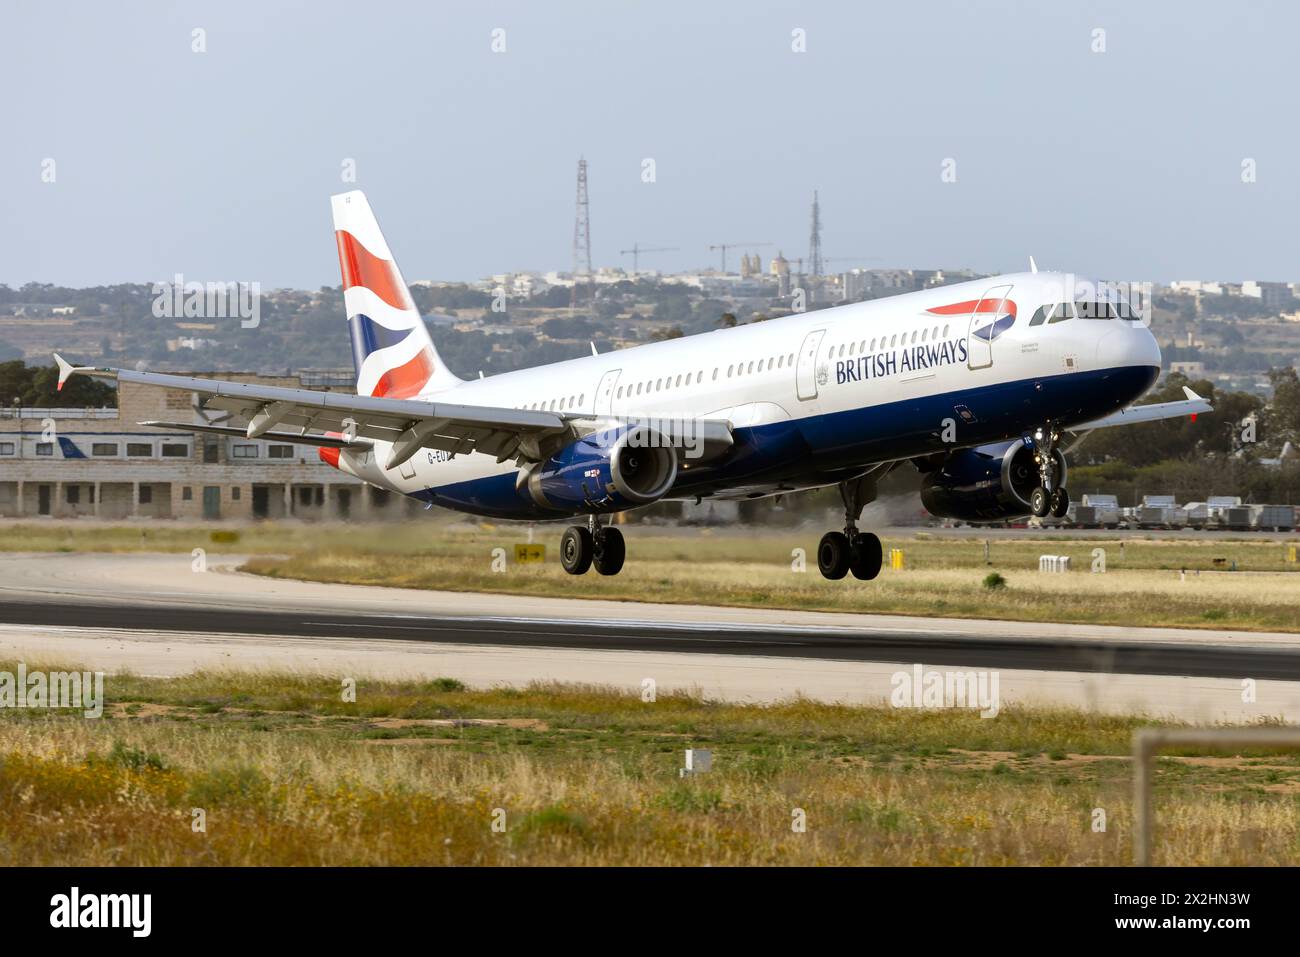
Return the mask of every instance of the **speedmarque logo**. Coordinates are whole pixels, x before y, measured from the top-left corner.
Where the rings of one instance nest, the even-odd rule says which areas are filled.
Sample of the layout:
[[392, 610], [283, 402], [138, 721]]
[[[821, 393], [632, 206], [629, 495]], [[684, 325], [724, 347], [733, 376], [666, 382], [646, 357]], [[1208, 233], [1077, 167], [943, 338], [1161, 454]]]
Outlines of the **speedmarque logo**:
[[81, 894], [78, 887], [72, 886], [70, 894], [58, 894], [51, 898], [52, 911], [49, 924], [55, 928], [130, 928], [135, 938], [149, 937], [151, 930], [151, 894]]

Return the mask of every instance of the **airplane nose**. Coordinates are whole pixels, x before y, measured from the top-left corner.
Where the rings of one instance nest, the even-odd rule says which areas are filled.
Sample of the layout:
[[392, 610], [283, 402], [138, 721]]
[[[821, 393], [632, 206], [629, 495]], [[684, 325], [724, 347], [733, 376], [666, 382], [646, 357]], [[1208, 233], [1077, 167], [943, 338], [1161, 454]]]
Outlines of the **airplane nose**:
[[1097, 344], [1097, 362], [1099, 368], [1147, 367], [1159, 369], [1161, 365], [1161, 354], [1159, 346], [1155, 338], [1147, 327], [1135, 324], [1124, 328], [1113, 328], [1105, 333]]

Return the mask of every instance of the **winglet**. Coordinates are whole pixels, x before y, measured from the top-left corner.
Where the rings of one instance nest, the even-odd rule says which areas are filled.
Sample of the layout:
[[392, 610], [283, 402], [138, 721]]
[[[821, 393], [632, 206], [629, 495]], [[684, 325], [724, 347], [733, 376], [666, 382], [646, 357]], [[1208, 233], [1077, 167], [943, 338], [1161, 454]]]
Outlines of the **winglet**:
[[116, 370], [92, 367], [74, 366], [58, 354], [54, 352], [53, 356], [59, 368], [59, 374], [56, 391], [61, 391], [69, 377], [75, 374], [87, 374], [107, 378], [117, 378]]
[[1183, 390], [1188, 400], [1197, 401], [1206, 401], [1205, 399], [1197, 394], [1187, 386], [1183, 386]]
[[61, 391], [68, 378], [78, 370], [57, 353], [54, 353], [53, 356], [59, 368], [59, 373], [57, 387], [57, 391]]

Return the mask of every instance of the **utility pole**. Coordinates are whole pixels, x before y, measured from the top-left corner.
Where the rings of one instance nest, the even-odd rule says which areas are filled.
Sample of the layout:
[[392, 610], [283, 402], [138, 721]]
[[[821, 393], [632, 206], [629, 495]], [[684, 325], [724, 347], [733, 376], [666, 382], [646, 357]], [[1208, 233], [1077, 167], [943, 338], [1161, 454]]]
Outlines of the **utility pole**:
[[823, 275], [823, 263], [821, 241], [821, 225], [818, 193], [815, 189], [811, 215], [811, 228], [809, 258], [810, 271], [814, 281]]
[[580, 275], [589, 286], [593, 280], [590, 234], [587, 165], [585, 158], [580, 158], [578, 164], [575, 221], [573, 245], [573, 282], [570, 308], [572, 313], [576, 307], [578, 298], [578, 284]]

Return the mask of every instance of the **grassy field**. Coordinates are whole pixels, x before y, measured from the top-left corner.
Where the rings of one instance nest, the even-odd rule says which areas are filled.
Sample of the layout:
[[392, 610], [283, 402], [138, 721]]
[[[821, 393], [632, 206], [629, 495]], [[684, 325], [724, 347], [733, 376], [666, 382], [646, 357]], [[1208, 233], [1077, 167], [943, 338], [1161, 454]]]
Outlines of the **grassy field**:
[[[415, 683], [358, 682], [355, 703], [343, 702], [338, 678], [209, 672], [178, 679], [108, 676], [106, 717], [95, 721], [62, 712], [6, 711], [0, 719], [0, 866], [48, 864], [357, 864], [740, 864], [1124, 864], [1130, 860], [1130, 736], [1142, 719], [1011, 709], [988, 721], [966, 712], [834, 706], [798, 700], [766, 707], [723, 704], [677, 694], [653, 702], [596, 688], [545, 685], [521, 690], [468, 690], [449, 680]], [[1170, 864], [1298, 864], [1300, 855], [1300, 757], [1259, 754], [1251, 757], [1162, 757], [1157, 770], [1157, 861]], [[714, 772], [683, 781], [677, 773], [686, 746], [713, 749]], [[1105, 813], [1105, 831], [1092, 829], [1098, 807]], [[195, 808], [203, 811], [205, 830], [194, 830]], [[800, 810], [807, 828], [793, 827]]]
[[[550, 546], [544, 564], [514, 565], [513, 544], [527, 540], [526, 528], [432, 521], [389, 525], [327, 526], [261, 524], [215, 534], [206, 526], [13, 525], [5, 527], [0, 543], [10, 551], [189, 551], [196, 547], [254, 556], [244, 568], [266, 576], [429, 589], [569, 597], [935, 616], [1128, 625], [1163, 625], [1220, 629], [1300, 631], [1300, 566], [1287, 561], [1288, 543], [1274, 540], [1157, 537], [1101, 539], [1055, 533], [1030, 539], [989, 532], [987, 562], [984, 538], [918, 531], [885, 536], [885, 547], [903, 549], [904, 571], [886, 571], [874, 582], [825, 582], [817, 573], [813, 556], [821, 530], [675, 529], [628, 525], [629, 561], [617, 578], [565, 576], [556, 560], [559, 526], [538, 526], [535, 539]], [[1075, 571], [1059, 575], [1037, 572], [1039, 554], [1070, 554]], [[1095, 549], [1105, 550], [1106, 574], [1091, 574]], [[990, 590], [983, 581], [991, 571], [1003, 576], [1006, 586]], [[505, 565], [493, 561], [496, 549], [504, 549]], [[803, 549], [803, 571], [798, 571], [797, 549]]]

